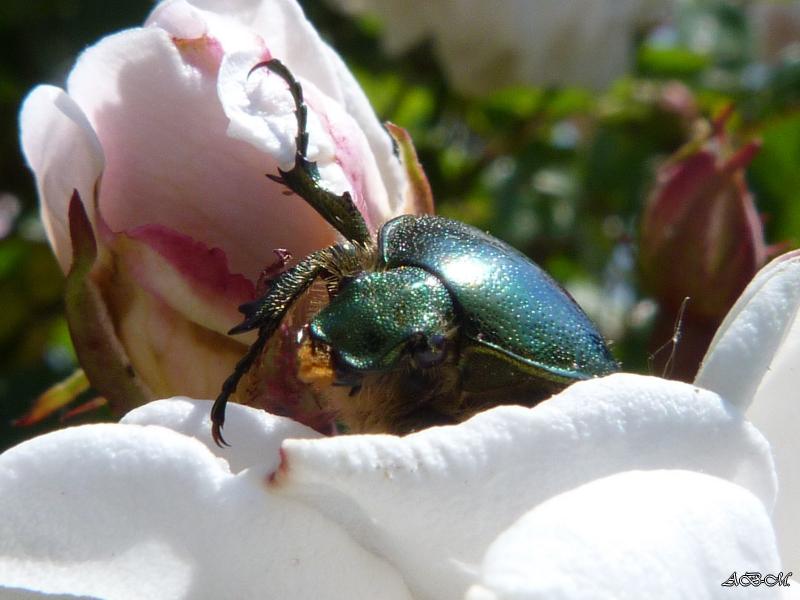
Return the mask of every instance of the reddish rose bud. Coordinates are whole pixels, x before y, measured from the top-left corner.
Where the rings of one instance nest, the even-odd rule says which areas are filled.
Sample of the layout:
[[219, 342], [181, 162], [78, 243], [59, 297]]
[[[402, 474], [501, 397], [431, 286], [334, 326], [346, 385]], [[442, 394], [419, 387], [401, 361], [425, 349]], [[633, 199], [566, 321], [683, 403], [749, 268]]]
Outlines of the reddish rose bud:
[[731, 113], [729, 108], [712, 124], [710, 132], [682, 148], [658, 170], [655, 186], [648, 199], [642, 219], [640, 246], [640, 267], [645, 288], [661, 303], [660, 316], [653, 335], [654, 346], [662, 344], [672, 336], [676, 316], [684, 299], [689, 297], [681, 328], [682, 338], [677, 348], [674, 377], [687, 380], [693, 376], [716, 328], [747, 284], [768, 258], [760, 219], [745, 181], [744, 171], [758, 151], [761, 143], [753, 140], [736, 151], [726, 135], [725, 125]]

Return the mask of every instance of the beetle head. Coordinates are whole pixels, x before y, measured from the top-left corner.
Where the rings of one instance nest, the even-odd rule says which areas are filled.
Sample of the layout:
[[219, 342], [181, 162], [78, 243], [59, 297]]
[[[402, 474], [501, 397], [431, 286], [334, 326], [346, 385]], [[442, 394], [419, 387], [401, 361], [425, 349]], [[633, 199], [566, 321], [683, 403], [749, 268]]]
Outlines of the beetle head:
[[452, 329], [455, 316], [450, 295], [436, 277], [421, 269], [413, 267], [402, 267], [393, 270], [363, 273], [349, 282], [311, 322], [310, 333], [313, 339], [327, 345], [332, 353], [337, 372], [355, 371], [360, 373], [390, 370], [398, 366], [404, 357], [410, 356], [414, 368], [425, 368], [434, 366], [443, 360], [447, 351], [447, 335]]

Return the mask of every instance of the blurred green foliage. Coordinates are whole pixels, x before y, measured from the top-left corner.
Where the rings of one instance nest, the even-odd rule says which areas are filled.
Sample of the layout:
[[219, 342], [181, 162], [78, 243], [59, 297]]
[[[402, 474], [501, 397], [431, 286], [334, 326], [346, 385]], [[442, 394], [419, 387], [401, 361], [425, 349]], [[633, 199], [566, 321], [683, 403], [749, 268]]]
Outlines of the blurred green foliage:
[[[800, 235], [800, 61], [787, 59], [773, 67], [757, 63], [747, 20], [736, 4], [710, 1], [685, 2], [671, 25], [640, 37], [633, 72], [600, 94], [578, 89], [507, 88], [481, 100], [462, 97], [449, 88], [427, 42], [398, 58], [389, 58], [379, 48], [380, 25], [371, 20], [346, 18], [318, 0], [301, 1], [311, 21], [352, 68], [381, 118], [409, 129], [434, 191], [439, 212], [491, 231], [530, 255], [569, 288], [614, 342], [614, 352], [628, 371], [647, 372], [647, 340], [656, 307], [639, 288], [636, 271], [637, 221], [658, 163], [690, 139], [696, 117], [712, 115], [730, 102], [737, 106], [732, 133], [742, 141], [758, 135], [765, 143], [748, 174], [759, 210], [765, 214], [767, 241], [798, 246]], [[151, 7], [150, 2], [126, 0], [10, 0], [0, 8], [0, 305], [0, 447], [5, 447], [37, 432], [10, 427], [10, 420], [21, 415], [34, 397], [71, 372], [75, 364], [61, 311], [62, 276], [49, 251], [37, 218], [35, 190], [18, 148], [16, 114], [24, 94], [37, 83], [62, 84], [79, 50], [106, 34], [141, 23]]]
[[39, 82], [63, 86], [78, 53], [104, 35], [142, 22], [150, 9], [150, 3], [124, 0], [9, 0], [0, 6], [0, 308], [0, 449], [59, 424], [47, 423], [39, 427], [17, 428], [11, 425], [12, 420], [22, 415], [35, 397], [73, 371], [75, 363], [64, 318], [62, 300], [63, 276], [50, 250], [39, 222], [35, 185], [19, 149], [17, 114], [25, 94]]

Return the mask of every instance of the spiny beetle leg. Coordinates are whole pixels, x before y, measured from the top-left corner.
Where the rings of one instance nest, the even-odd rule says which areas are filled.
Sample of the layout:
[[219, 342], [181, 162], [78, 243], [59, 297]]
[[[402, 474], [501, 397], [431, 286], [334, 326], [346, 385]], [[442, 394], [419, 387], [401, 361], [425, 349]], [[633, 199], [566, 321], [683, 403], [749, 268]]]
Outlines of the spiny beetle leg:
[[221, 392], [215, 401], [211, 411], [212, 431], [212, 438], [218, 447], [229, 446], [222, 435], [221, 430], [224, 425], [226, 408], [229, 397], [235, 390], [241, 378], [246, 374], [262, 352], [271, 334], [268, 327], [263, 327], [259, 332], [258, 338], [250, 347], [248, 351], [237, 363], [233, 372], [223, 383]]
[[318, 212], [322, 217], [348, 240], [365, 244], [371, 243], [372, 237], [362, 215], [354, 203], [349, 192], [338, 195], [326, 190], [319, 185], [320, 174], [316, 163], [308, 160], [307, 155], [309, 137], [307, 129], [307, 108], [304, 102], [302, 87], [287, 67], [276, 58], [258, 64], [251, 69], [251, 73], [260, 68], [266, 68], [281, 77], [286, 83], [294, 101], [297, 126], [295, 162], [289, 171], [278, 169], [279, 175], [267, 174], [269, 178], [284, 185], [298, 195]]
[[244, 321], [229, 331], [229, 335], [258, 329], [258, 337], [246, 353], [238, 362], [233, 372], [223, 383], [221, 392], [215, 401], [211, 411], [212, 437], [218, 446], [227, 445], [221, 433], [225, 420], [226, 406], [230, 396], [234, 393], [242, 377], [246, 374], [263, 351], [268, 341], [278, 327], [289, 309], [297, 299], [325, 269], [336, 252], [336, 247], [329, 247], [315, 252], [290, 269], [284, 272], [274, 279], [268, 291], [261, 298], [243, 305], [239, 308], [245, 315]]
[[306, 156], [308, 144], [307, 119], [307, 108], [304, 102], [302, 87], [287, 67], [279, 59], [271, 59], [257, 64], [249, 71], [248, 76], [257, 70], [262, 68], [266, 68], [281, 77], [287, 84], [294, 101], [298, 128], [296, 136], [296, 154], [299, 156]]

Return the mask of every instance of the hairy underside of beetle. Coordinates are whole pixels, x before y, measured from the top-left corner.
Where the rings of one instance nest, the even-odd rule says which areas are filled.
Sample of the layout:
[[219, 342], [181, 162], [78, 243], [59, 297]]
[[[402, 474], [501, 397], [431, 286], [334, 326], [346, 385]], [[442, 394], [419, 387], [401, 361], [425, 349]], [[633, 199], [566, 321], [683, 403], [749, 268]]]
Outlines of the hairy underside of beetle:
[[435, 425], [452, 424], [468, 417], [460, 403], [457, 366], [453, 364], [444, 364], [421, 371], [402, 365], [390, 371], [364, 374], [357, 388], [334, 385], [335, 376], [330, 355], [327, 349], [307, 340], [301, 346], [298, 353], [298, 376], [299, 380], [314, 387], [327, 403], [327, 408], [335, 413], [338, 420], [349, 433], [381, 433], [404, 434]]
[[[359, 387], [337, 386], [329, 349], [306, 338], [298, 349], [298, 379], [313, 388], [325, 404], [324, 409], [334, 416], [348, 433], [385, 433], [401, 435], [438, 425], [454, 424], [465, 420], [486, 409], [503, 404], [518, 404], [532, 406], [563, 389], [566, 384], [532, 379], [522, 374], [516, 381], [501, 378], [496, 386], [487, 387], [485, 382], [494, 380], [490, 373], [472, 371], [470, 364], [456, 349], [444, 363], [425, 369], [414, 368], [408, 360], [390, 371], [363, 374]], [[503, 371], [506, 376], [509, 371], [506, 367]]]

